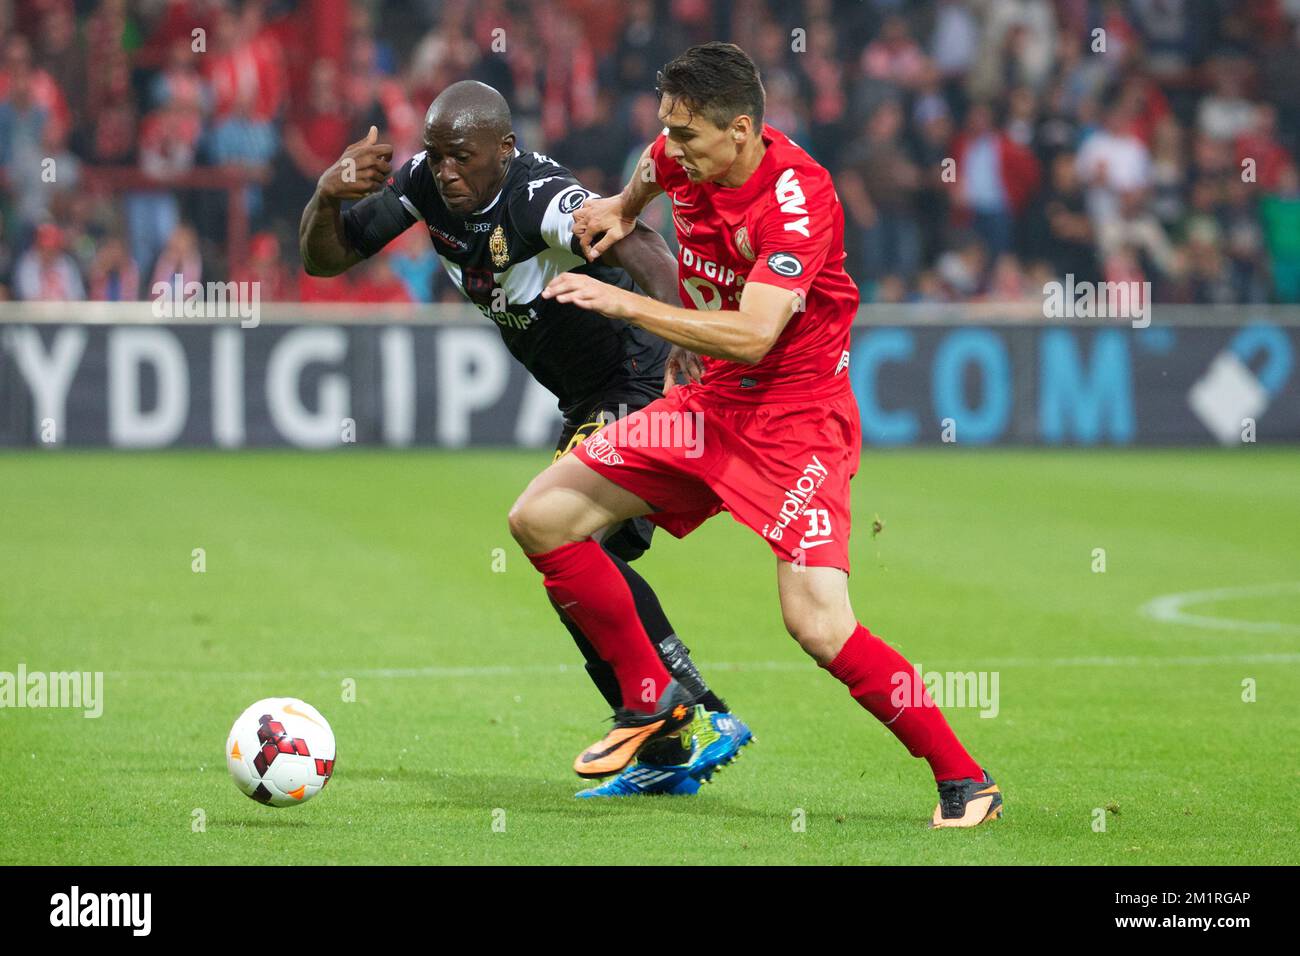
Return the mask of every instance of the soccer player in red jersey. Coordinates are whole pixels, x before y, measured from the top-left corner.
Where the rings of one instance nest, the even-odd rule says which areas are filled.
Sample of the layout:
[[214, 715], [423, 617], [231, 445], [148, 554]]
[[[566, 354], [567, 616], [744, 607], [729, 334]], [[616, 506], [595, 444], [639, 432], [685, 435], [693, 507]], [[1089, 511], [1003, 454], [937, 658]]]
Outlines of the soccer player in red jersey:
[[[850, 331], [859, 293], [844, 268], [843, 213], [828, 172], [780, 132], [763, 124], [764, 94], [756, 66], [733, 44], [710, 43], [687, 50], [659, 72], [660, 118], [665, 126], [620, 196], [586, 202], [573, 219], [583, 248], [592, 258], [635, 228], [637, 215], [654, 196], [667, 192], [677, 232], [682, 307], [671, 306], [570, 271], [552, 280], [543, 295], [624, 320], [702, 357], [703, 374], [601, 431], [535, 478], [510, 511], [511, 532], [540, 573], [550, 597], [573, 617], [618, 677], [624, 700], [612, 730], [575, 760], [577, 774], [594, 778], [619, 771], [646, 743], [679, 728], [693, 702], [664, 669], [641, 625], [627, 585], [591, 535], [615, 522], [643, 514], [680, 538], [722, 509], [763, 537], [777, 557], [778, 587], [785, 627], [806, 652], [848, 687], [852, 696], [932, 768], [940, 792], [933, 827], [972, 827], [1002, 814], [1002, 797], [991, 776], [967, 753], [928, 694], [913, 691], [918, 674], [900, 654], [857, 621], [847, 593], [851, 479], [858, 469], [861, 437], [856, 401], [847, 376]], [[672, 438], [696, 432], [690, 443]]]

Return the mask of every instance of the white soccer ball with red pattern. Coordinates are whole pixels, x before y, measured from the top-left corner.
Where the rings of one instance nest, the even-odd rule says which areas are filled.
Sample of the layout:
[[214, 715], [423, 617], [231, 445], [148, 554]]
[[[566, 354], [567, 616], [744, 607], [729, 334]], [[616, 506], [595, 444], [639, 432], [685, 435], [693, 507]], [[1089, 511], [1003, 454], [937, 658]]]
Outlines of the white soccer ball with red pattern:
[[231, 729], [226, 746], [227, 765], [235, 784], [246, 796], [273, 807], [294, 806], [306, 802], [322, 790], [333, 773], [336, 754], [335, 738], [327, 721], [314, 707], [297, 698], [270, 698], [254, 703], [241, 714]]

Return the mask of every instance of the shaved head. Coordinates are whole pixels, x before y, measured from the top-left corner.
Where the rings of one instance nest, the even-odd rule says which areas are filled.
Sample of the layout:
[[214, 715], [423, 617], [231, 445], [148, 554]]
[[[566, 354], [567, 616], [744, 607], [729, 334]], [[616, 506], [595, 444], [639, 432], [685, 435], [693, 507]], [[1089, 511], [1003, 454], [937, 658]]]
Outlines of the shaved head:
[[425, 119], [425, 128], [437, 127], [440, 133], [459, 134], [468, 138], [490, 137], [499, 140], [511, 134], [512, 122], [510, 110], [506, 100], [496, 89], [478, 81], [460, 81], [449, 86], [440, 93], [429, 106]]

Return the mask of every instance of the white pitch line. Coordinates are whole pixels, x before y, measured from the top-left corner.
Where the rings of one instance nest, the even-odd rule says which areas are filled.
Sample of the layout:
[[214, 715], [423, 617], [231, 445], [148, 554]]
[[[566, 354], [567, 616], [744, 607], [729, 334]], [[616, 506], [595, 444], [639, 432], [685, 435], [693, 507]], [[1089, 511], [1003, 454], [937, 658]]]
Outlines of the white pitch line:
[[1272, 634], [1289, 634], [1300, 633], [1300, 625], [1271, 621], [1248, 621], [1190, 613], [1184, 610], [1185, 606], [1226, 599], [1275, 596], [1279, 594], [1300, 593], [1300, 582], [1283, 582], [1271, 584], [1233, 587], [1158, 596], [1140, 607], [1140, 613], [1157, 621], [1210, 629]]
[[1049, 658], [1045, 659], [1019, 658], [995, 659], [981, 662], [989, 669], [1042, 666], [1047, 667], [1125, 667], [1200, 666], [1230, 663], [1237, 664], [1264, 663], [1300, 664], [1300, 653], [1256, 653], [1245, 654], [1158, 657], [1150, 656], [1111, 656], [1068, 658]]
[[[322, 679], [364, 678], [369, 679], [440, 679], [553, 675], [582, 672], [582, 668], [575, 665], [560, 664], [556, 665], [513, 665], [362, 669], [348, 672], [340, 671], [291, 672], [285, 671], [220, 672], [206, 671], [114, 671], [105, 673], [108, 678], [158, 678], [162, 677], [258, 680], [303, 677]], [[1161, 657], [1153, 656], [1108, 656], [1061, 658], [997, 658], [973, 660], [951, 667], [955, 671], [981, 671], [1026, 667], [1152, 667], [1209, 666], [1225, 664], [1300, 664], [1300, 653], [1256, 653], [1244, 654]], [[811, 662], [789, 661], [754, 661], [750, 662], [706, 662], [697, 664], [704, 673], [726, 671], [813, 672], [816, 668]], [[927, 660], [926, 670], [938, 669]]]

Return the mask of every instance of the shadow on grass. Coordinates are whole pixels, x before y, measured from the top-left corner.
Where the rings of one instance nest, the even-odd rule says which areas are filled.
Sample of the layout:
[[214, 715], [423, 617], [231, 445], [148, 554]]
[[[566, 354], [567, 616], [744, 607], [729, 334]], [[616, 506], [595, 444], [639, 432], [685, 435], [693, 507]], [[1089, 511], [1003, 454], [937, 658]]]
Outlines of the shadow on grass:
[[[741, 804], [746, 792], [738, 786], [729, 789], [724, 775], [718, 783], [706, 785], [697, 796], [651, 796], [599, 799], [578, 799], [573, 794], [589, 784], [574, 776], [548, 778], [477, 771], [440, 771], [413, 769], [379, 771], [353, 767], [349, 771], [350, 780], [400, 786], [402, 791], [393, 795], [393, 806], [417, 811], [460, 810], [486, 813], [496, 808], [575, 819], [606, 820], [670, 813], [686, 817], [726, 817], [758, 821], [789, 817], [789, 811], [775, 812]], [[806, 819], [828, 828], [834, 826], [873, 827], [883, 825], [896, 826], [901, 822], [898, 810], [891, 812], [866, 810], [845, 812], [807, 811]]]
[[[311, 827], [315, 821], [285, 816], [280, 813], [274, 816], [256, 817], [241, 819], [225, 819], [209, 820], [206, 825], [208, 829], [222, 830], [303, 828]], [[267, 814], [276, 813], [277, 809], [286, 809], [291, 810], [293, 808], [269, 808]], [[317, 821], [324, 825], [332, 825], [331, 821]]]

